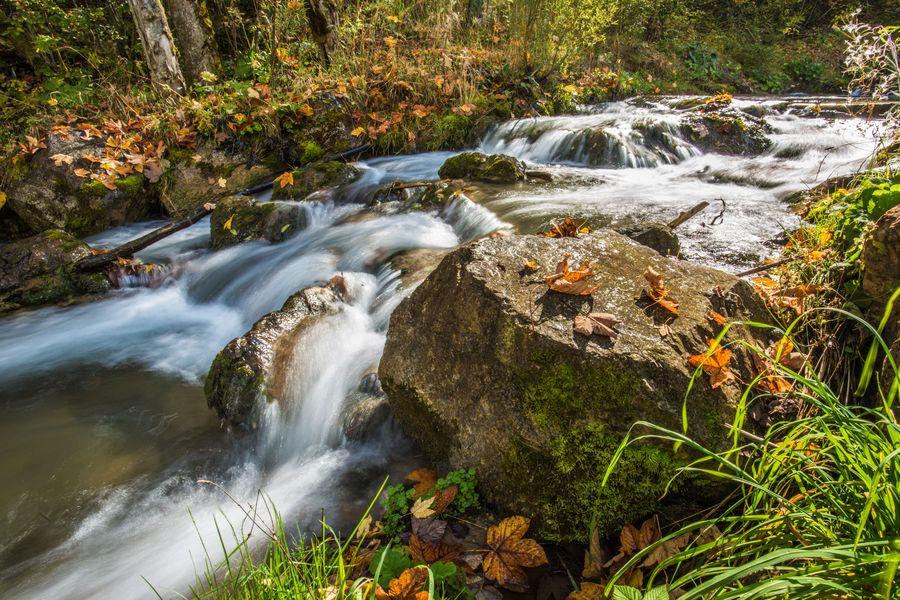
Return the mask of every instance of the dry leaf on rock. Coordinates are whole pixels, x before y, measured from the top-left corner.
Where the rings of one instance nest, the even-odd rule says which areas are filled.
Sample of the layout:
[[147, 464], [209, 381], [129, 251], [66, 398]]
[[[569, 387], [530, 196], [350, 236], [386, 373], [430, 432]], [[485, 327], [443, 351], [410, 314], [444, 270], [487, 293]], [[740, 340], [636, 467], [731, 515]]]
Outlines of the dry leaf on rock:
[[571, 592], [565, 600], [601, 600], [605, 589], [604, 585], [586, 581], [582, 581], [580, 585], [580, 590]]
[[708, 314], [709, 319], [719, 325], [725, 325], [728, 323], [728, 319], [726, 317], [715, 311], [710, 310]]
[[646, 294], [655, 304], [676, 315], [680, 314], [678, 310], [679, 303], [669, 296], [669, 292], [665, 287], [662, 277], [656, 270], [648, 266], [644, 273], [644, 277], [651, 286], [649, 290], [645, 290]]
[[542, 547], [535, 540], [523, 538], [530, 525], [530, 519], [520, 516], [514, 516], [503, 520], [495, 526], [488, 528], [487, 541], [490, 550], [485, 556], [483, 562], [485, 576], [507, 589], [514, 591], [525, 591], [527, 587], [527, 577], [522, 567], [535, 567], [547, 564], [547, 557]]
[[279, 183], [281, 188], [284, 188], [288, 186], [292, 186], [294, 183], [294, 179], [293, 172], [287, 170], [274, 180]]
[[688, 357], [688, 361], [692, 366], [702, 368], [703, 372], [709, 376], [709, 383], [715, 389], [725, 384], [734, 382], [737, 379], [727, 366], [732, 357], [731, 351], [725, 348], [720, 347], [718, 343], [713, 339], [708, 340], [709, 351], [705, 354], [695, 355]]
[[557, 266], [556, 272], [545, 280], [550, 290], [569, 295], [590, 295], [599, 288], [599, 285], [592, 285], [585, 279], [595, 274], [586, 264], [582, 264], [578, 269], [573, 271], [569, 269], [568, 264], [569, 255], [567, 253], [563, 259]]
[[539, 232], [539, 235], [552, 238], [573, 237], [578, 237], [578, 233], [590, 233], [590, 228], [584, 226], [580, 227], [572, 217], [567, 217], [560, 223], [553, 222], [550, 228], [544, 231]]
[[617, 317], [608, 313], [590, 313], [586, 316], [581, 315], [574, 318], [574, 331], [586, 336], [597, 335], [614, 338], [619, 333], [613, 328], [622, 322]]

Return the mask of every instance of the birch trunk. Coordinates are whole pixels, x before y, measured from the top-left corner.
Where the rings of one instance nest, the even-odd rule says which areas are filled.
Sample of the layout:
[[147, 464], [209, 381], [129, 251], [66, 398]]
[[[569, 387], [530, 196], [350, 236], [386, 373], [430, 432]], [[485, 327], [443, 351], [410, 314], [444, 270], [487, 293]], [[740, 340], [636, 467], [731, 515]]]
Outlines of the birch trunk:
[[175, 44], [160, 0], [128, 0], [135, 23], [137, 29], [141, 39], [146, 61], [149, 69], [152, 84], [162, 93], [182, 93], [184, 89], [184, 81], [177, 57]]
[[183, 70], [188, 83], [192, 84], [200, 80], [204, 71], [216, 74], [219, 69], [219, 54], [205, 0], [163, 0], [169, 23], [182, 59]]

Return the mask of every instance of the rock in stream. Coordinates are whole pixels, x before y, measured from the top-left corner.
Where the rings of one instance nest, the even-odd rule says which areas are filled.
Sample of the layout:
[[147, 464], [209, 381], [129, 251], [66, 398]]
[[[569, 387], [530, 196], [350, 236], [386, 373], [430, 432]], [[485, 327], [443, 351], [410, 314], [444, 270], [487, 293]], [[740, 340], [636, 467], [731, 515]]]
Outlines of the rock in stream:
[[[710, 309], [734, 319], [767, 320], [766, 308], [748, 283], [721, 271], [667, 258], [607, 229], [575, 238], [552, 239], [539, 236], [517, 236], [485, 239], [453, 251], [393, 313], [379, 375], [398, 423], [430, 457], [453, 468], [475, 467], [486, 497], [502, 510], [533, 516], [541, 534], [549, 539], [585, 538], [594, 512], [603, 534], [655, 510], [667, 482], [684, 457], [672, 455], [671, 446], [630, 446], [606, 487], [600, 485], [607, 464], [632, 423], [644, 419], [679, 431], [682, 405], [694, 371], [685, 358], [702, 352], [721, 329], [708, 318]], [[691, 436], [714, 449], [726, 444], [726, 423], [731, 423], [742, 392], [736, 384], [713, 389], [703, 375], [694, 384], [686, 404]], [[567, 253], [574, 265], [589, 260], [600, 288], [590, 296], [568, 296], [549, 291], [544, 280]], [[621, 320], [618, 338], [588, 337], [573, 332], [573, 318], [591, 312], [611, 312]], [[642, 275], [649, 265], [661, 274], [672, 296], [681, 303], [677, 318], [652, 305], [641, 291], [648, 286]], [[669, 496], [694, 500], [711, 493], [707, 482], [678, 481]], [[730, 367], [746, 382], [751, 375], [750, 357], [737, 351]], [[761, 334], [736, 326], [727, 339], [756, 340]], [[530, 260], [540, 265], [535, 272], [525, 267]]]

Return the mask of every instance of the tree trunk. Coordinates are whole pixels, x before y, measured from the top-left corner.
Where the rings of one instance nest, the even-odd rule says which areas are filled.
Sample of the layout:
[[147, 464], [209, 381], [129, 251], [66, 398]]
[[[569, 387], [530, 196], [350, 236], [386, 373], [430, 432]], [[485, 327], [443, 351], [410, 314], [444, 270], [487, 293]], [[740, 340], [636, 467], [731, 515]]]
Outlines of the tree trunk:
[[141, 39], [146, 61], [149, 69], [152, 84], [162, 93], [168, 93], [175, 92], [180, 93], [184, 91], [184, 81], [176, 54], [176, 49], [163, 7], [160, 0], [128, 0], [138, 33]]
[[202, 73], [206, 71], [216, 74], [220, 67], [218, 50], [205, 0], [164, 0], [166, 10], [169, 22], [180, 52], [187, 82], [191, 84], [201, 80]]
[[322, 53], [325, 66], [330, 66], [333, 53], [337, 46], [339, 18], [337, 6], [334, 0], [305, 0], [305, 8], [311, 31], [315, 40], [319, 46]]

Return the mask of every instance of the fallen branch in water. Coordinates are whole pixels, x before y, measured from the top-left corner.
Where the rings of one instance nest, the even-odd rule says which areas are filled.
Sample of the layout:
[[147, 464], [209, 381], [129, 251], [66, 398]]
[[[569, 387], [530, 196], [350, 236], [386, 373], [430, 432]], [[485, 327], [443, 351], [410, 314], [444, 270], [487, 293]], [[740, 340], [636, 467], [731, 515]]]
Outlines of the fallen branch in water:
[[767, 270], [771, 268], [775, 268], [786, 264], [792, 260], [791, 258], [789, 258], [765, 264], [759, 266], [736, 274], [737, 277], [742, 277], [750, 275], [761, 272]]
[[674, 229], [699, 213], [709, 206], [709, 202], [703, 201], [686, 211], [681, 212], [677, 217], [668, 224], [669, 229]]
[[184, 229], [194, 224], [212, 212], [216, 204], [207, 203], [190, 216], [167, 224], [136, 239], [130, 241], [106, 252], [85, 257], [74, 264], [74, 268], [78, 271], [86, 271], [97, 270], [115, 262], [121, 258], [129, 258], [139, 251], [163, 239], [176, 232]]
[[430, 187], [436, 184], [433, 182], [402, 182], [396, 181], [391, 184], [391, 190], [399, 190], [420, 187]]
[[545, 171], [535, 170], [526, 170], [525, 173], [527, 178], [531, 179], [535, 179], [552, 182], [553, 178], [551, 173]]

